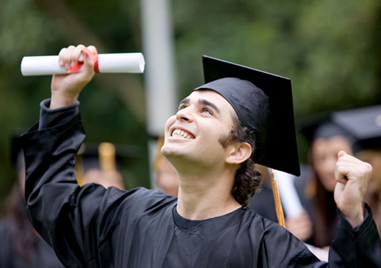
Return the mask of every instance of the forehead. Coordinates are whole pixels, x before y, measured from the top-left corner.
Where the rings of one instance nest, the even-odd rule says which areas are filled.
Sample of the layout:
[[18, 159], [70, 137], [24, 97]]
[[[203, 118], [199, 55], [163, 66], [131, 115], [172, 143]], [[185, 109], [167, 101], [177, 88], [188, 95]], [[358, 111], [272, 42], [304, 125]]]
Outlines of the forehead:
[[235, 111], [234, 110], [227, 100], [218, 93], [212, 90], [194, 90], [186, 99], [193, 101], [206, 100], [214, 104], [214, 105], [218, 105], [218, 108], [227, 108], [233, 111]]
[[221, 114], [221, 116], [237, 117], [237, 116], [233, 108], [227, 100], [218, 93], [212, 90], [194, 90], [189, 96], [184, 99], [185, 100], [189, 101], [190, 103], [201, 104], [205, 104], [204, 100], [211, 103], [216, 106], [219, 110]]
[[316, 139], [312, 145], [313, 152], [314, 154], [319, 153], [324, 153], [337, 152], [340, 150], [344, 150], [348, 152], [346, 153], [351, 153], [351, 145], [349, 141], [346, 137], [342, 136], [332, 136], [334, 137], [326, 138], [320, 138]]

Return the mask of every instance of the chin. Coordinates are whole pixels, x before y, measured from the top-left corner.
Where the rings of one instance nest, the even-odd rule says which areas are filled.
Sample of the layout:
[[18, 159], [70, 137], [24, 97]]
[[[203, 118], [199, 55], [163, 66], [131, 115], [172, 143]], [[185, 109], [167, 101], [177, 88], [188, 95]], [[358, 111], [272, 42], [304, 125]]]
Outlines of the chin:
[[171, 148], [171, 146], [165, 145], [164, 145], [161, 150], [161, 152], [168, 160], [179, 157], [179, 155], [181, 155], [179, 151], [175, 148]]
[[172, 154], [173, 154], [173, 150], [170, 149], [172, 148], [168, 148], [169, 146], [165, 144], [164, 144], [161, 149], [161, 153], [166, 157]]
[[327, 182], [324, 184], [323, 185], [326, 190], [326, 191], [330, 192], [334, 192], [334, 191], [336, 184], [336, 180], [328, 182]]

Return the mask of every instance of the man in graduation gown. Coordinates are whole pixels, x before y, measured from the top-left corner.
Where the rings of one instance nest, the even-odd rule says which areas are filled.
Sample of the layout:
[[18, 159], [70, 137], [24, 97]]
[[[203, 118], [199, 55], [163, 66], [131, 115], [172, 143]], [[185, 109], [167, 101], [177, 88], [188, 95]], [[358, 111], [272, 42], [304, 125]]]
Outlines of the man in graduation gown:
[[[295, 174], [299, 172], [294, 130], [290, 90], [279, 88], [267, 89], [272, 79], [283, 79], [232, 64], [212, 59], [204, 59], [204, 69], [214, 71], [214, 64], [222, 66], [216, 74], [206, 79], [209, 83], [196, 89], [181, 102], [177, 113], [168, 119], [165, 128], [165, 142], [162, 151], [179, 172], [180, 184], [178, 198], [169, 196], [159, 191], [141, 188], [125, 191], [113, 187], [106, 189], [100, 185], [92, 184], [81, 187], [77, 184], [73, 167], [75, 154], [85, 137], [78, 110], [78, 97], [81, 90], [94, 76], [92, 59], [82, 52], [84, 46], [63, 48], [60, 53], [60, 64], [67, 69], [78, 62], [84, 62], [84, 70], [78, 73], [53, 76], [51, 99], [41, 102], [40, 122], [23, 136], [26, 165], [26, 193], [28, 213], [35, 228], [55, 250], [59, 259], [68, 267], [326, 267], [379, 267], [381, 263], [381, 253], [380, 240], [369, 209], [364, 203], [365, 190], [371, 171], [371, 166], [343, 152], [339, 153], [336, 175], [338, 183], [335, 194], [339, 212], [338, 234], [331, 247], [329, 264], [320, 261], [295, 237], [279, 225], [260, 216], [246, 206], [249, 195], [255, 192], [261, 180], [260, 175], [252, 168], [254, 160], [261, 164]], [[278, 93], [280, 101], [285, 103], [280, 110], [272, 104]], [[251, 82], [250, 76], [258, 78], [258, 85]], [[273, 133], [280, 126], [284, 128], [281, 132]], [[88, 47], [91, 51], [96, 52], [95, 47]], [[288, 139], [275, 140], [282, 136]], [[281, 92], [287, 92], [285, 98]]]

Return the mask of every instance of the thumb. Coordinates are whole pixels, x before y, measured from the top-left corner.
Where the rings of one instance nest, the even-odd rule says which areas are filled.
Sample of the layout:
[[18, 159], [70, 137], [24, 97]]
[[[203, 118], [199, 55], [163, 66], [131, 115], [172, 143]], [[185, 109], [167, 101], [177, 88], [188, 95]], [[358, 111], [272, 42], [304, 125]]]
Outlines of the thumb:
[[345, 151], [342, 150], [338, 152], [338, 158], [342, 158], [341, 157], [347, 154]]
[[87, 47], [92, 53], [97, 54], [98, 54], [96, 47], [92, 45], [91, 45]]
[[[339, 167], [341, 166], [336, 165], [335, 172], [335, 178], [337, 182], [344, 184], [346, 184], [347, 181], [346, 174], [342, 168]], [[338, 159], [339, 159], [347, 154], [345, 151], [342, 150], [338, 152]]]
[[[83, 52], [82, 52], [84, 59], [84, 66], [83, 75], [85, 76], [92, 77], [94, 74], [94, 59], [93, 55], [88, 55], [87, 53]], [[88, 49], [88, 53], [92, 53], [96, 54], [96, 50], [94, 51], [89, 51]]]
[[91, 57], [93, 56], [91, 56], [86, 53], [82, 52], [84, 57], [84, 60], [85, 68], [92, 67], [93, 69], [94, 63], [94, 59]]

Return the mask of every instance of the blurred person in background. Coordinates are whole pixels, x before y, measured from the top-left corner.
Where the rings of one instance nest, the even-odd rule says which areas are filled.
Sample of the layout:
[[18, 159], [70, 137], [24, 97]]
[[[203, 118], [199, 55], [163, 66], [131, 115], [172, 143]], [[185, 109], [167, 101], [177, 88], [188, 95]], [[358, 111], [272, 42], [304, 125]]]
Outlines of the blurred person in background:
[[[310, 202], [304, 202], [299, 206], [302, 206], [302, 211], [297, 215], [291, 216], [287, 214], [287, 210], [285, 210], [285, 224], [286, 228], [303, 242], [311, 242], [311, 238], [313, 231], [313, 225], [311, 217], [308, 211], [312, 211]], [[300, 192], [303, 192], [303, 190], [296, 191], [298, 186], [300, 188], [300, 182], [304, 182], [302, 188], [304, 189], [305, 185], [305, 181], [307, 180], [306, 174], [310, 174], [310, 167], [305, 164], [301, 164], [301, 177], [292, 177], [292, 187], [294, 187], [298, 199], [300, 199]], [[283, 202], [282, 200], [282, 204], [285, 205]]]
[[101, 185], [107, 188], [112, 186], [116, 187], [120, 189], [126, 189], [124, 179], [122, 175], [117, 166], [117, 155], [115, 145], [111, 143], [107, 142], [103, 142], [96, 146], [96, 150], [93, 148], [88, 148], [84, 143], [81, 147], [75, 158], [76, 158], [76, 163], [75, 167], [77, 178], [78, 184], [82, 186], [82, 185], [90, 183], [96, 183]]
[[155, 179], [155, 183], [157, 187], [165, 193], [172, 196], [178, 196], [179, 180], [178, 173], [172, 164], [168, 160], [161, 152], [161, 149], [164, 143], [164, 137], [159, 137], [157, 144], [157, 149], [154, 161], [153, 162], [153, 167]]
[[[318, 122], [314, 122], [303, 129], [303, 133], [311, 143], [309, 155], [310, 168], [305, 168], [301, 177], [295, 179], [295, 186], [302, 204], [307, 213], [303, 213], [300, 218], [294, 219], [291, 221], [286, 219], [286, 228], [303, 241], [316, 247], [328, 249], [336, 235], [337, 215], [337, 207], [334, 198], [334, 190], [336, 185], [335, 172], [338, 152], [342, 150], [349, 154], [353, 154], [352, 147], [353, 139], [348, 133], [328, 119]], [[300, 226], [305, 226], [305, 228], [300, 228]]]
[[351, 133], [355, 140], [355, 156], [362, 160], [370, 163], [373, 167], [373, 171], [369, 183], [366, 195], [366, 201], [372, 209], [373, 215], [378, 228], [378, 232], [381, 233], [381, 105], [373, 105], [375, 106], [364, 107], [346, 110], [333, 113], [332, 118], [335, 123], [347, 131]]
[[64, 267], [58, 259], [54, 251], [40, 236], [34, 229], [29, 220], [25, 206], [24, 192], [25, 170], [24, 160], [16, 137], [12, 142], [12, 163], [16, 166], [17, 170], [18, 178], [13, 187], [11, 192], [6, 200], [6, 207], [7, 217], [0, 220], [0, 268], [59, 268]]
[[363, 150], [357, 153], [356, 156], [363, 161], [367, 161], [373, 166], [373, 170], [367, 191], [366, 197], [366, 201], [372, 209], [373, 216], [378, 229], [379, 234], [381, 234], [381, 148], [379, 149], [369, 149]]
[[[7, 217], [0, 220], [0, 268], [53, 268], [64, 267], [58, 259], [54, 251], [40, 236], [34, 229], [29, 220], [25, 206], [24, 192], [25, 170], [24, 160], [20, 148], [18, 139], [15, 137], [12, 141], [12, 162], [15, 166], [17, 170], [18, 178], [6, 200], [6, 207]], [[125, 186], [121, 173], [117, 170], [116, 163], [116, 159], [115, 146], [110, 143], [101, 143], [96, 153], [88, 151], [85, 148], [76, 156], [77, 160], [76, 170], [78, 179], [80, 184], [97, 183], [107, 188], [113, 186], [123, 190]]]

